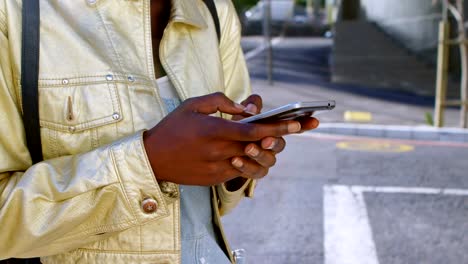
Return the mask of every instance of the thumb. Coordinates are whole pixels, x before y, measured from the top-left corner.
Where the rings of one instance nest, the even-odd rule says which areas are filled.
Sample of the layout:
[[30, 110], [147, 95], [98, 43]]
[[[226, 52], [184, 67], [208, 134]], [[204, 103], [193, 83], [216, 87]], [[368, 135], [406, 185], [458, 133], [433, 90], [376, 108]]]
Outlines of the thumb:
[[246, 108], [242, 105], [238, 104], [229, 99], [226, 95], [220, 92], [215, 93], [204, 96], [196, 97], [189, 99], [186, 103], [186, 107], [190, 110], [200, 113], [210, 115], [208, 114], [213, 114], [219, 111], [223, 113], [234, 115], [243, 113]]

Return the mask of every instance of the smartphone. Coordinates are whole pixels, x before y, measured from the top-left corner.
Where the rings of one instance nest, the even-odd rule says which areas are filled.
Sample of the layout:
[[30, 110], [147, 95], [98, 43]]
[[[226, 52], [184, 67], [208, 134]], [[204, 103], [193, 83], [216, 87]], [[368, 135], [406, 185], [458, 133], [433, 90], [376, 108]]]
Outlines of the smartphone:
[[335, 100], [329, 100], [327, 101], [298, 102], [285, 105], [250, 117], [241, 120], [238, 122], [245, 123], [269, 123], [278, 121], [283, 120], [291, 120], [296, 119], [300, 117], [313, 115], [315, 111], [330, 110], [335, 108]]

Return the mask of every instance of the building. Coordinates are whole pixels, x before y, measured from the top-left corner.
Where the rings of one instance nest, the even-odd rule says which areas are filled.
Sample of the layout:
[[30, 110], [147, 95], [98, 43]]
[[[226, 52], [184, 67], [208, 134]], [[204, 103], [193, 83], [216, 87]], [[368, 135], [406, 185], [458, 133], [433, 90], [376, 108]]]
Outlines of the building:
[[[435, 68], [437, 56], [438, 34], [438, 25], [442, 17], [442, 5], [436, 1], [428, 0], [328, 0], [328, 4], [339, 10], [336, 19], [334, 53], [332, 66], [333, 72], [333, 80], [339, 82], [347, 82], [363, 84], [379, 87], [388, 87], [394, 89], [403, 89], [423, 95], [433, 95], [435, 90]], [[458, 50], [455, 46], [451, 51], [451, 71], [455, 80], [459, 71], [459, 55]]]

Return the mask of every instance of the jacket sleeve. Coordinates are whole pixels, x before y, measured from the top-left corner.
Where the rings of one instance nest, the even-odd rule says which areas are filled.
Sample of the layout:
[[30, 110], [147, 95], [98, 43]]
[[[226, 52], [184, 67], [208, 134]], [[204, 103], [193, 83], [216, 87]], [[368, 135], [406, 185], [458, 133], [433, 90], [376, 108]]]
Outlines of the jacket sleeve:
[[[240, 42], [241, 38], [241, 25], [234, 7], [230, 0], [216, 0], [217, 9], [220, 20], [221, 35], [220, 46], [220, 52], [224, 75], [225, 93], [228, 97], [237, 102], [244, 100], [252, 93], [250, 83], [249, 75]], [[255, 180], [248, 180], [237, 190], [232, 192], [227, 190], [224, 184], [216, 187], [220, 201], [219, 206], [220, 214], [224, 215], [228, 213], [239, 203], [242, 198], [246, 196], [252, 198], [256, 182]]]
[[[0, 258], [44, 256], [65, 252], [106, 237], [111, 234], [167, 216], [168, 210], [161, 192], [148, 162], [142, 141], [142, 133], [140, 132], [109, 145], [78, 155], [61, 157], [44, 161], [33, 166], [25, 142], [25, 135], [21, 115], [21, 105], [14, 85], [8, 40], [4, 14], [0, 8], [0, 225]], [[157, 201], [158, 209], [153, 213], [146, 214], [141, 207], [141, 201], [147, 198], [151, 198]]]

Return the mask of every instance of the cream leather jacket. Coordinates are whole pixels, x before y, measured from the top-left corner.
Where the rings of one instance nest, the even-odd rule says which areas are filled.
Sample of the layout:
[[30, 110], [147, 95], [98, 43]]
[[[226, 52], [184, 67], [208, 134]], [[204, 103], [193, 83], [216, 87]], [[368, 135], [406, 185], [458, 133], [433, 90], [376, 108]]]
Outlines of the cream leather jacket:
[[[41, 134], [45, 161], [33, 166], [26, 145], [21, 113], [20, 61], [21, 49], [21, 0], [0, 0], [0, 258], [41, 256], [42, 263], [180, 263], [180, 212], [178, 187], [174, 184], [157, 181], [150, 167], [142, 142], [142, 131], [153, 127], [167, 114], [158, 92], [154, 71], [150, 21], [150, 0], [41, 0], [41, 33], [39, 90]], [[172, 14], [159, 49], [160, 58], [181, 99], [221, 91], [238, 102], [250, 94], [248, 75], [240, 45], [240, 26], [231, 0], [216, 0], [223, 38], [218, 42], [213, 21], [208, 9], [201, 0], [173, 0]], [[213, 201], [215, 205], [215, 222], [219, 225], [219, 216], [233, 208], [246, 193], [250, 193], [254, 183], [249, 181], [237, 192], [229, 192], [222, 186], [213, 187]], [[143, 202], [156, 207], [142, 207]]]

